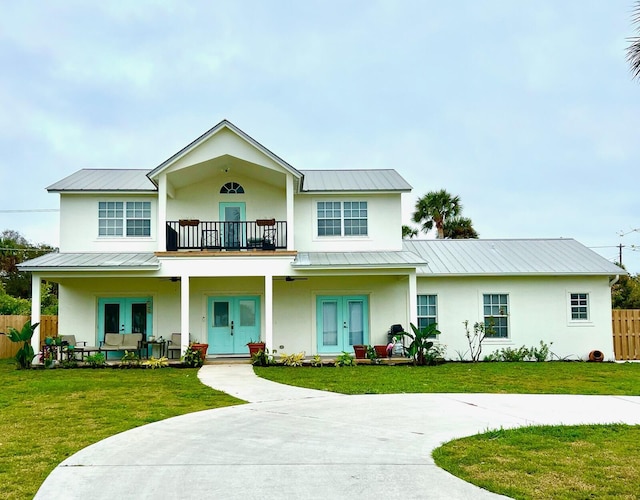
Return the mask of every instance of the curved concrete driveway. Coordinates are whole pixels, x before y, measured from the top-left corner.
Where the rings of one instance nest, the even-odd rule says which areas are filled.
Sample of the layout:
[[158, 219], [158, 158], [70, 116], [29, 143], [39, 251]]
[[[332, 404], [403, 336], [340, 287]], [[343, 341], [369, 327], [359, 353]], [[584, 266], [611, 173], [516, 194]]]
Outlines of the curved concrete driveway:
[[204, 383], [253, 403], [189, 414], [161, 421], [118, 434], [86, 448], [61, 463], [48, 477], [36, 495], [36, 499], [170, 499], [215, 498], [234, 499], [285, 498], [323, 499], [330, 498], [416, 498], [479, 499], [500, 497], [458, 479], [435, 466], [429, 453], [442, 442], [498, 427], [513, 427], [531, 424], [624, 423], [640, 424], [640, 397], [534, 395], [449, 394], [406, 394], [347, 396], [280, 385], [257, 378], [250, 365], [207, 365], [198, 374]]

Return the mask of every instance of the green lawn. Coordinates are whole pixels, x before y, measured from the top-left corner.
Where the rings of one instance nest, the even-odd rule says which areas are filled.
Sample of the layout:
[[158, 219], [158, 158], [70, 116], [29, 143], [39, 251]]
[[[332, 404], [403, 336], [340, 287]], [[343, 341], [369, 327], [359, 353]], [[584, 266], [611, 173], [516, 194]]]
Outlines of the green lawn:
[[433, 367], [362, 365], [354, 367], [332, 368], [255, 367], [256, 373], [263, 378], [287, 384], [347, 394], [424, 393], [468, 392], [473, 393], [511, 393], [640, 395], [640, 364], [561, 362], [538, 363], [534, 362], [512, 363], [497, 362], [493, 363], [448, 363]]
[[510, 430], [499, 430], [449, 442], [434, 451], [433, 456], [436, 464], [455, 475], [491, 491], [519, 499], [555, 499], [566, 498], [577, 499], [598, 498], [635, 499], [640, 498], [640, 426], [612, 425], [554, 426], [528, 427]]
[[[433, 452], [434, 459], [439, 466], [466, 480], [491, 491], [522, 499], [640, 498], [640, 426], [615, 425], [529, 427], [510, 430], [497, 430], [447, 443]], [[452, 363], [431, 367], [397, 366], [362, 366], [338, 368], [294, 368], [282, 367], [254, 368], [257, 374], [270, 380], [293, 385], [348, 394], [390, 393], [465, 392], [561, 394], [587, 394], [640, 395], [640, 364], [551, 362], [547, 363]]]
[[144, 424], [195, 411], [238, 404], [242, 401], [203, 385], [197, 378], [197, 369], [122, 370], [116, 369], [33, 370], [17, 371], [13, 360], [0, 360], [0, 478], [0, 499], [25, 499], [33, 497], [40, 485], [57, 464], [75, 452], [106, 437]]

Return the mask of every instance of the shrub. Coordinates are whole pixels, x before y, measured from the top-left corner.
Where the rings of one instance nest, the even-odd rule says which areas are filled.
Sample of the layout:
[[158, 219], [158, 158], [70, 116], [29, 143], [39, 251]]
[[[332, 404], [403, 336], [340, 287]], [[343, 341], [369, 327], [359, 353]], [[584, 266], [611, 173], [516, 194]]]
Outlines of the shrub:
[[305, 356], [304, 352], [289, 355], [282, 353], [280, 357], [280, 361], [283, 365], [288, 366], [301, 366]]

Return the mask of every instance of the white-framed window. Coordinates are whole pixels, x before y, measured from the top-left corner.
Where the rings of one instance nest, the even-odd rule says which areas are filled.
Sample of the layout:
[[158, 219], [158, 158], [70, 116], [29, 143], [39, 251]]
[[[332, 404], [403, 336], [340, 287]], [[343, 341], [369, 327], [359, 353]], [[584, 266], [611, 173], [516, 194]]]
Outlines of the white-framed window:
[[508, 305], [508, 294], [483, 294], [483, 313], [485, 328], [494, 330], [492, 333], [487, 334], [486, 338], [509, 338], [508, 319], [509, 308]]
[[317, 204], [317, 236], [368, 236], [368, 203], [365, 201], [347, 201], [343, 202], [329, 201], [319, 201]]
[[220, 194], [244, 194], [245, 192], [243, 186], [236, 182], [227, 182], [222, 186], [220, 190]]
[[418, 328], [422, 329], [431, 324], [437, 323], [437, 295], [417, 295], [417, 316]]
[[571, 321], [590, 321], [589, 312], [589, 293], [570, 293], [570, 315]]
[[151, 203], [147, 201], [126, 202], [118, 201], [102, 201], [98, 203], [98, 235], [106, 237], [149, 237], [151, 234]]

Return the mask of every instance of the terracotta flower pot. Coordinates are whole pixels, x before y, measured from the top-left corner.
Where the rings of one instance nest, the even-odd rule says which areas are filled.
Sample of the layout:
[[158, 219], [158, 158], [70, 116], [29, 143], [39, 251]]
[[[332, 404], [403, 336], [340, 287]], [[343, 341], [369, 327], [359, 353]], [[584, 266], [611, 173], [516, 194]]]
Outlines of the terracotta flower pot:
[[604, 353], [598, 350], [594, 350], [589, 353], [589, 361], [598, 362], [602, 362], [604, 359]]
[[249, 355], [252, 356], [260, 351], [265, 351], [267, 345], [263, 342], [248, 342], [247, 345], [249, 349]]
[[386, 345], [374, 345], [374, 348], [376, 353], [378, 357], [388, 357], [389, 354]]
[[354, 350], [356, 359], [364, 359], [366, 358], [367, 346], [365, 345], [353, 345]]
[[194, 350], [199, 351], [201, 358], [203, 362], [206, 360], [206, 356], [208, 348], [208, 344], [207, 344], [194, 343], [189, 346]]

